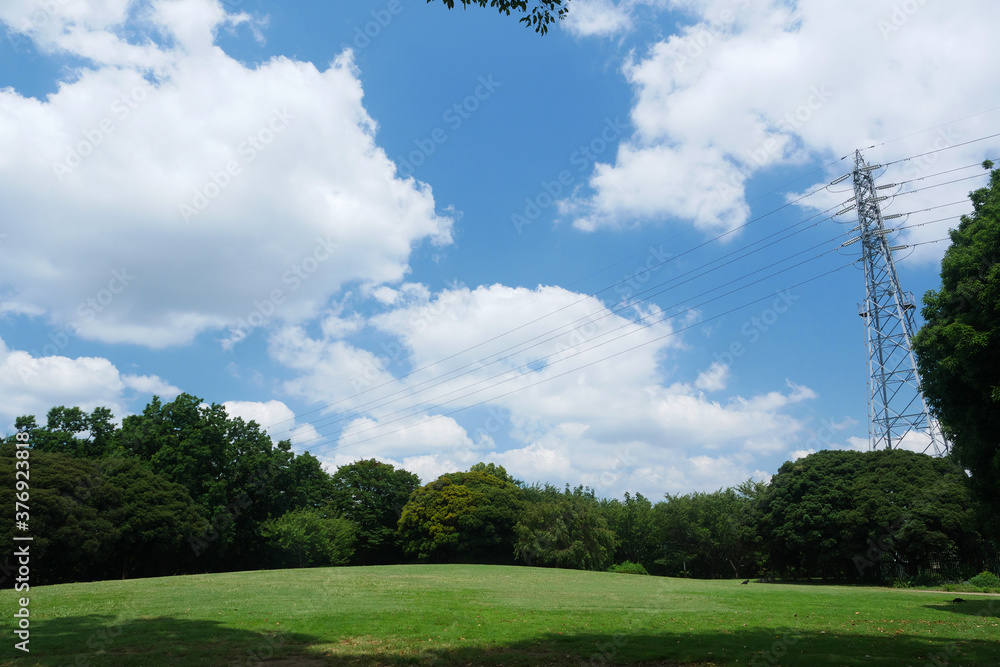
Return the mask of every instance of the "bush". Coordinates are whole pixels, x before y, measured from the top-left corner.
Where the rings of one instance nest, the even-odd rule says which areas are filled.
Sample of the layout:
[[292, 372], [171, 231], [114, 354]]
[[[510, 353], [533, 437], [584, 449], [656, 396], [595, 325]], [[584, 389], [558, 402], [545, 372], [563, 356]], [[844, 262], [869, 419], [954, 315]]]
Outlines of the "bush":
[[968, 584], [979, 587], [986, 589], [1000, 589], [1000, 577], [988, 571], [985, 571], [975, 576], [970, 578]]
[[608, 570], [609, 572], [629, 574], [648, 575], [649, 573], [642, 564], [627, 561], [620, 564], [611, 566]]
[[290, 511], [278, 518], [265, 521], [261, 526], [261, 535], [269, 540], [281, 556], [282, 566], [297, 567], [343, 565], [347, 563], [354, 551], [356, 528], [352, 522], [337, 515], [326, 508], [302, 508]]

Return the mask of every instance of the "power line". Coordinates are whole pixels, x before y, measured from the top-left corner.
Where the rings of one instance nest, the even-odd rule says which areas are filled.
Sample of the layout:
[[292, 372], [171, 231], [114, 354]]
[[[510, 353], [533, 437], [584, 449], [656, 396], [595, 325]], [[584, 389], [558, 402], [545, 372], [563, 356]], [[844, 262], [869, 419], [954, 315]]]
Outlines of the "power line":
[[906, 135], [874, 144], [864, 149], [867, 150], [883, 146], [888, 144], [932, 131], [949, 125], [967, 120], [995, 111], [1000, 110], [1000, 105], [965, 117], [950, 121]]
[[[671, 315], [665, 315], [646, 323], [635, 323], [631, 322], [596, 336], [593, 340], [597, 340], [627, 327], [632, 330], [581, 350], [577, 350], [559, 359], [547, 362], [546, 366], [551, 366], [621, 339], [688, 312], [692, 312], [697, 308], [748, 288], [763, 281], [791, 270], [817, 259], [837, 250], [836, 246], [815, 256], [735, 289], [692, 306]], [[413, 416], [425, 410], [422, 406], [437, 404], [440, 399], [460, 391], [465, 391], [483, 383], [492, 381], [510, 373], [515, 373], [520, 370], [529, 369], [531, 365], [538, 362], [531, 362], [512, 369], [507, 370], [458, 389], [434, 397], [422, 402], [417, 411], [374, 426], [361, 432], [383, 427], [386, 423], [393, 423]], [[468, 396], [485, 391], [495, 386], [517, 379], [523, 376], [515, 376], [492, 385], [444, 402], [447, 404]], [[740, 280], [748, 276], [742, 276], [696, 296], [703, 296]], [[412, 407], [394, 411], [388, 417], [413, 408]], [[312, 440], [305, 440], [297, 443], [301, 445]], [[802, 254], [815, 248], [811, 248], [797, 254]], [[830, 241], [824, 241], [821, 245], [826, 245]], [[771, 298], [774, 294], [770, 294], [767, 298]], [[641, 347], [644, 343], [635, 347]], [[547, 358], [555, 355], [548, 355]]]
[[[580, 322], [591, 324], [624, 311], [633, 309], [636, 302], [632, 301], [612, 309], [604, 308], [600, 311], [593, 312], [560, 326], [494, 353], [488, 356], [515, 351], [505, 356], [496, 358], [487, 362], [488, 357], [478, 359], [412, 386], [401, 389], [393, 393], [353, 407], [353, 412], [361, 412], [384, 406], [396, 401], [383, 402], [373, 405], [376, 401], [382, 401], [396, 395], [408, 393], [422, 386], [430, 383], [443, 384], [468, 374], [471, 370], [450, 378], [446, 377], [464, 369], [472, 367], [481, 368], [498, 363], [539, 345], [572, 332], [582, 327], [572, 326]], [[798, 226], [822, 214], [818, 213], [770, 235], [705, 264], [638, 293], [634, 296], [638, 297], [646, 293], [638, 302], [643, 302], [697, 279], [747, 257], [817, 226], [830, 218], [824, 218], [807, 227], [764, 245], [743, 255], [722, 263], [715, 267], [689, 277], [685, 280], [675, 282], [680, 279], [734, 254], [746, 250], [783, 232]], [[841, 234], [831, 239], [772, 263], [773, 266], [827, 243], [831, 242], [845, 235]], [[324, 426], [350, 419], [349, 415], [332, 422], [323, 422]], [[759, 269], [723, 285], [726, 285], [765, 269]], [[529, 345], [533, 341], [537, 341], [545, 336], [549, 337]], [[668, 287], [663, 287], [671, 283], [677, 283]], [[652, 292], [661, 287], [665, 288], [658, 291]]]
[[[773, 298], [774, 294], [769, 294], [714, 316], [700, 321], [638, 345], [591, 362], [556, 375], [541, 379], [533, 383], [452, 411], [432, 416], [424, 423], [440, 418], [452, 416], [466, 410], [481, 406], [513, 394], [539, 385], [599, 363], [683, 332], [724, 316], [743, 309], [760, 302]], [[406, 426], [384, 433], [378, 434], [350, 444], [337, 446], [328, 451], [345, 449], [369, 442], [373, 440], [407, 430], [410, 426]], [[853, 265], [853, 262], [818, 275], [786, 288], [793, 289], [840, 271]]]
[[[635, 277], [633, 276], [619, 281], [537, 318], [524, 323], [457, 352], [451, 354], [437, 361], [420, 368], [412, 370], [401, 376], [369, 388], [349, 398], [354, 398], [392, 383], [489, 343], [497, 339], [515, 332], [565, 310], [627, 282]], [[732, 229], [718, 235], [682, 252], [643, 270], [637, 276], [651, 271], [732, 234], [797, 203], [821, 191], [824, 186], [786, 203], [779, 207], [752, 219]], [[301, 416], [325, 410], [350, 400], [345, 398], [328, 405], [305, 412]], [[273, 424], [269, 427], [288, 422], [297, 420], [297, 416]], [[331, 387], [343, 386], [347, 381]]]
[[[566, 309], [582, 302], [590, 298], [596, 298], [596, 295], [604, 292], [617, 286], [634, 279], [635, 275], [619, 281], [594, 293], [593, 295], [588, 295], [580, 298], [572, 303], [550, 312], [540, 317], [536, 318], [507, 331], [492, 337], [486, 340], [452, 354], [442, 359], [417, 369], [415, 369], [399, 377], [395, 377], [380, 384], [369, 388], [352, 396], [330, 404], [305, 412], [298, 416], [290, 419], [275, 423], [268, 427], [269, 428], [290, 421], [295, 421], [305, 415], [329, 409], [357, 397], [380, 388], [397, 382], [410, 376], [444, 362], [455, 357], [482, 346], [497, 339], [515, 332], [539, 321], [556, 314]], [[706, 246], [709, 244], [719, 240], [733, 233], [767, 217], [785, 208], [802, 201], [808, 197], [812, 196], [829, 186], [829, 184], [827, 185], [813, 190], [793, 200], [787, 202], [783, 205], [760, 216], [755, 217], [739, 226], [718, 235], [704, 242], [686, 250], [679, 254], [671, 257], [651, 267], [647, 267], [644, 271], [639, 273], [645, 273], [665, 264], [670, 261], [673, 261], [696, 250]], [[711, 270], [713, 271], [727, 265], [733, 261], [737, 261], [753, 253], [751, 253], [722, 264]], [[443, 383], [445, 381], [443, 378], [455, 372], [454, 369], [436, 379]], [[662, 293], [668, 290], [661, 290], [661, 291], [643, 298], [639, 301], [645, 301], [652, 297]], [[718, 261], [723, 258], [718, 258], [698, 268], [703, 268], [704, 266], [708, 266]], [[370, 405], [370, 401], [355, 409], [356, 410], [360, 410]], [[677, 238], [697, 228], [696, 227], [681, 234], [676, 235], [671, 238]], [[483, 359], [479, 361], [475, 361], [459, 369], [464, 368], [470, 365], [474, 365], [478, 363], [482, 363]], [[800, 180], [820, 170], [814, 170], [814, 171], [795, 180]], [[513, 349], [522, 346], [526, 343], [522, 342], [517, 345], [506, 349]], [[578, 321], [585, 319], [590, 319], [594, 315], [588, 315], [575, 321]], [[907, 159], [913, 159], [911, 158], [905, 158], [892, 162], [891, 164], [905, 161]], [[557, 331], [560, 329], [565, 329], [568, 325], [565, 324], [552, 331]], [[654, 288], [649, 288], [639, 293], [640, 295]], [[757, 241], [746, 247], [750, 247], [760, 242], [761, 241]], [[433, 382], [436, 380], [432, 379], [420, 384], [425, 384], [428, 382]], [[383, 396], [379, 399], [374, 400], [383, 400], [388, 397]], [[610, 313], [605, 313], [602, 317], [610, 316]], [[955, 170], [950, 170], [940, 173], [949, 173]], [[916, 180], [921, 180], [932, 176], [927, 176], [920, 179], [913, 179]], [[679, 276], [667, 282], [676, 281]], [[386, 404], [382, 404], [374, 407], [381, 407]], [[966, 142], [964, 144], [973, 143], [973, 141]], [[596, 272], [589, 275], [595, 275], [600, 272]], [[390, 394], [389, 396], [395, 395], [401, 392], [396, 392], [396, 394]], [[826, 168], [827, 165], [819, 169], [821, 170]], [[801, 223], [801, 222], [791, 226], [793, 227]], [[494, 360], [494, 362], [490, 362], [491, 364], [499, 360]], [[285, 431], [289, 431], [292, 429], [285, 429]], [[992, 137], [985, 137], [982, 139], [990, 138]], [[946, 185], [947, 183], [943, 184], [937, 184], [940, 185]], [[950, 181], [954, 183], [959, 181]], [[928, 186], [932, 188], [937, 186]], [[712, 271], [706, 271], [705, 273], [708, 273]], [[993, 136], [1000, 136], [1000, 135], [990, 135]], [[740, 249], [745, 251], [746, 248]], [[911, 156], [915, 158], [919, 156]], [[684, 282], [690, 282], [690, 278], [689, 280]], [[967, 180], [965, 179], [957, 179], [960, 180]], [[923, 189], [930, 189], [928, 188], [920, 188]], [[732, 252], [739, 252], [739, 250]], [[569, 333], [567, 331], [562, 333]], [[531, 346], [532, 347], [538, 346], [537, 345]], [[918, 191], [917, 189], [912, 192]], [[659, 285], [665, 284], [664, 282]], [[772, 243], [767, 245], [773, 245]], [[529, 341], [535, 339], [529, 339]], [[512, 354], [507, 356], [513, 356]], [[452, 380], [457, 378], [451, 378]], [[641, 274], [636, 274], [637, 276]], [[722, 257], [729, 256], [727, 255]], [[618, 265], [616, 264], [611, 266]], [[572, 331], [573, 329], [568, 330]], [[980, 140], [973, 140], [978, 141]]]

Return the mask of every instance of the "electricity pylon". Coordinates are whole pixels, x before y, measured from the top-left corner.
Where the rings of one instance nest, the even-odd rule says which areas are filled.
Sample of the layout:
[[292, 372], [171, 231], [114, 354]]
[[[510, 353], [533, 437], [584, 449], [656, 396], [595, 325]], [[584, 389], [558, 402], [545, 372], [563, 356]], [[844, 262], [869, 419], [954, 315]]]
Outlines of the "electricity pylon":
[[872, 172], [882, 165], [866, 165], [860, 151], [856, 151], [853, 172], [854, 204], [840, 211], [838, 215], [857, 207], [859, 235], [842, 244], [847, 246], [860, 241], [866, 285], [865, 301], [859, 305], [859, 314], [865, 319], [867, 332], [869, 443], [872, 450], [898, 448], [906, 436], [912, 433], [923, 433], [928, 440], [924, 452], [939, 456], [947, 454], [948, 444], [935, 421], [931, 419], [921, 388], [911, 338], [915, 330], [914, 316], [915, 304], [912, 293], [902, 292], [891, 252], [908, 246], [890, 246], [889, 236], [897, 230], [885, 226], [885, 220], [902, 216], [896, 215], [883, 217], [879, 203], [889, 197], [879, 195]]

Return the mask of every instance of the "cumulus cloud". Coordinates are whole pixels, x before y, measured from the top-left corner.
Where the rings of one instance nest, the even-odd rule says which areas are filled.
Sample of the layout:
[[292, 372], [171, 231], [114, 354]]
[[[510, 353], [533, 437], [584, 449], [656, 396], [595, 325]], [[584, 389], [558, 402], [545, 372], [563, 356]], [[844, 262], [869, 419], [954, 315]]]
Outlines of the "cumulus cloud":
[[582, 37], [611, 35], [632, 29], [632, 20], [627, 6], [623, 3], [617, 3], [612, 0], [575, 0], [572, 5], [562, 26], [572, 34]]
[[313, 421], [321, 435], [314, 453], [337, 465], [373, 455], [406, 466], [419, 466], [422, 477], [465, 468], [479, 460], [495, 461], [526, 481], [546, 480], [588, 484], [612, 496], [628, 489], [657, 494], [687, 488], [714, 488], [758, 474], [753, 458], [785, 451], [801, 437], [802, 422], [789, 414], [790, 408], [816, 398], [811, 389], [789, 381], [787, 390], [708, 401], [704, 391], [723, 392], [727, 367], [717, 364], [688, 382], [667, 382], [662, 367], [684, 348], [671, 323], [655, 312], [613, 313], [595, 298], [556, 287], [521, 288], [493, 285], [443, 290], [423, 300], [387, 307], [367, 320], [366, 327], [391, 337], [377, 351], [335, 337], [311, 335], [301, 328], [288, 327], [270, 338], [271, 356], [297, 374], [283, 388], [290, 394], [321, 406], [323, 417]]
[[[248, 16], [228, 14], [217, 0], [160, 0], [130, 19], [128, 2], [49, 3], [58, 8], [48, 24], [22, 27], [34, 3], [5, 3], [0, 19], [40, 46], [90, 59], [94, 66], [73, 72], [43, 101], [9, 88], [0, 91], [0, 193], [12, 231], [0, 247], [0, 283], [6, 312], [43, 313], [55, 326], [70, 326], [84, 339], [158, 347], [186, 343], [204, 331], [217, 330], [231, 346], [259, 327], [313, 317], [347, 283], [373, 285], [398, 282], [407, 274], [410, 253], [419, 243], [450, 244], [452, 219], [437, 215], [429, 186], [396, 177], [395, 167], [375, 141], [376, 125], [363, 106], [363, 90], [349, 50], [324, 68], [282, 57], [254, 66], [243, 65], [213, 44], [215, 30], [252, 21]], [[125, 26], [146, 30], [147, 37], [124, 41]]]
[[729, 375], [729, 366], [720, 362], [714, 362], [709, 369], [700, 374], [694, 383], [696, 388], [709, 392], [718, 391], [724, 389]]
[[44, 424], [47, 411], [55, 406], [79, 407], [88, 412], [97, 407], [108, 407], [118, 420], [130, 413], [128, 406], [130, 400], [138, 397], [151, 398], [155, 393], [170, 401], [180, 393], [179, 389], [156, 376], [122, 374], [108, 359], [97, 357], [70, 358], [58, 355], [35, 357], [25, 351], [9, 349], [0, 338], [0, 403], [0, 425], [4, 428], [12, 428], [15, 418], [24, 415], [35, 415], [40, 424]]
[[[283, 401], [271, 400], [266, 402], [252, 401], [227, 401], [222, 404], [230, 418], [240, 417], [246, 422], [253, 421], [270, 434], [273, 441], [289, 439], [294, 447], [299, 450], [298, 445], [304, 442], [314, 442], [318, 436], [316, 429], [310, 424], [297, 423], [295, 413]], [[308, 446], [301, 449], [308, 450]]]
[[[777, 165], [795, 165], [814, 158], [835, 163], [823, 177], [832, 178], [851, 169], [851, 161], [835, 161], [858, 147], [877, 145], [866, 154], [871, 162], [932, 152], [988, 135], [995, 115], [979, 114], [1000, 104], [995, 88], [983, 84], [991, 79], [991, 27], [1000, 21], [1000, 6], [989, 0], [976, 0], [961, 4], [913, 3], [904, 11], [900, 6], [856, 0], [834, 4], [817, 0], [755, 2], [717, 1], [670, 4], [690, 17], [680, 30], [627, 60], [622, 71], [637, 93], [631, 116], [635, 133], [620, 145], [614, 161], [595, 165], [589, 189], [560, 204], [580, 229], [591, 230], [683, 218], [711, 231], [735, 228], [747, 220], [746, 189], [748, 179]], [[886, 183], [908, 180], [983, 161], [985, 144], [972, 144], [898, 164], [886, 174]], [[970, 180], [887, 202], [891, 212], [915, 211], [929, 205], [966, 199], [967, 192], [984, 183]], [[910, 229], [899, 238], [918, 242], [942, 237], [948, 223]], [[803, 204], [823, 211], [853, 193], [812, 197]], [[919, 249], [921, 254], [941, 256], [942, 246]], [[935, 182], [931, 180], [902, 186], [903, 191]]]

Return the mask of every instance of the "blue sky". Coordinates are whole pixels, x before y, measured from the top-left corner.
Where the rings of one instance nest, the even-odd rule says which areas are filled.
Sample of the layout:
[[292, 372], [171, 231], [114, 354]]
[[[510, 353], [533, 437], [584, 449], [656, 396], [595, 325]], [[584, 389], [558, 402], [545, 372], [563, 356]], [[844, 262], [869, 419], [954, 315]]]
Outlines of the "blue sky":
[[907, 214], [896, 259], [904, 288], [918, 295], [936, 286], [948, 228], [968, 209], [967, 193], [986, 182], [977, 164], [999, 149], [1000, 95], [993, 84], [990, 28], [1000, 22], [996, 3], [788, 2], [571, 0], [569, 17], [543, 37], [490, 10], [402, 0], [353, 2], [8, 0], [0, 3], [0, 342], [0, 421], [8, 432], [19, 414], [43, 416], [53, 405], [110, 406], [118, 418], [140, 411], [155, 393], [168, 400], [183, 391], [221, 404], [334, 466], [372, 456], [414, 470], [424, 481], [482, 460], [498, 462], [524, 480], [590, 485], [604, 496], [709, 490], [772, 474], [782, 462], [820, 448], [867, 448], [865, 330], [856, 310], [865, 285], [850, 249], [836, 250], [857, 220], [830, 217], [852, 194], [849, 181], [823, 188], [850, 168], [854, 149], [880, 164], [879, 183], [897, 183], [884, 212]]

